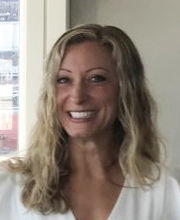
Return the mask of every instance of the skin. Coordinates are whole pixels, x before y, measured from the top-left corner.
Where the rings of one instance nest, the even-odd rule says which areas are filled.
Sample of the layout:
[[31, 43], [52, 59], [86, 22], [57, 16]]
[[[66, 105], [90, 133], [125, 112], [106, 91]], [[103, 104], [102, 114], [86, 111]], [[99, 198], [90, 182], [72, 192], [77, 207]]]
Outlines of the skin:
[[[109, 215], [120, 192], [120, 188], [112, 184], [112, 181], [118, 183], [122, 184], [123, 179], [118, 164], [114, 165], [109, 169], [106, 168], [111, 162], [109, 155], [109, 150], [113, 145], [113, 125], [117, 116], [118, 90], [118, 80], [115, 71], [115, 65], [108, 50], [100, 45], [96, 42], [84, 42], [68, 47], [57, 76], [56, 99], [60, 119], [62, 126], [66, 131], [69, 137], [70, 161], [70, 165], [72, 172], [69, 183], [66, 189], [66, 193], [71, 205], [73, 212], [77, 219], [81, 220], [98, 219], [98, 220], [105, 219]], [[70, 112], [86, 111], [91, 112], [90, 117], [86, 118], [73, 118]]]
[[[117, 114], [117, 102], [118, 90], [117, 77], [114, 68], [114, 64], [108, 51], [97, 44], [97, 43], [87, 42], [71, 46], [68, 50], [63, 61], [57, 77], [57, 102], [62, 125], [68, 134], [73, 139], [83, 139], [85, 140], [93, 138], [96, 136], [102, 136], [104, 139], [104, 134], [109, 133], [111, 129]], [[67, 113], [70, 111], [94, 111], [95, 116], [87, 120], [72, 120]]]

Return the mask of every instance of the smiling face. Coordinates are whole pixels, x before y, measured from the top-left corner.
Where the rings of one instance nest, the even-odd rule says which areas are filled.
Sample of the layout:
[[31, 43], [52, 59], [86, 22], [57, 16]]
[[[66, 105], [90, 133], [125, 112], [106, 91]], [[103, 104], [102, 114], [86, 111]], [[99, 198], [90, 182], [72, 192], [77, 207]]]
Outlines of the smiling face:
[[117, 115], [118, 97], [118, 80], [115, 71], [115, 65], [108, 50], [95, 42], [84, 42], [70, 46], [69, 46], [66, 52], [57, 76], [56, 91], [56, 99], [59, 117], [62, 126], [68, 134], [70, 138], [81, 138], [86, 139], [95, 137], [98, 135], [106, 136], [111, 133]]

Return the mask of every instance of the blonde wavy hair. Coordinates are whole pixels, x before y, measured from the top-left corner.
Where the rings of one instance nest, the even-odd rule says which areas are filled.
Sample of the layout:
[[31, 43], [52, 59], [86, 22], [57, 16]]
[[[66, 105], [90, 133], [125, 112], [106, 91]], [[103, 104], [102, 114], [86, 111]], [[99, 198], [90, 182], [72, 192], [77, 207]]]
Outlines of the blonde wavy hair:
[[127, 175], [134, 179], [135, 183], [141, 187], [153, 183], [159, 179], [161, 171], [161, 146], [156, 124], [156, 105], [147, 88], [143, 67], [139, 54], [135, 46], [131, 40], [123, 31], [116, 27], [110, 26], [103, 26], [92, 24], [76, 26], [62, 35], [55, 43], [47, 59], [44, 70], [44, 81], [39, 100], [37, 119], [32, 135], [30, 144], [24, 159], [16, 159], [16, 163], [11, 163], [8, 167], [25, 175], [25, 181], [22, 193], [22, 201], [26, 207], [40, 212], [44, 214], [60, 212], [62, 213], [68, 210], [69, 206], [63, 191], [68, 181], [69, 176], [71, 173], [69, 167], [69, 154], [67, 142], [68, 136], [61, 126], [58, 116], [55, 99], [56, 77], [57, 72], [60, 66], [67, 48], [71, 45], [81, 43], [87, 41], [94, 41], [107, 48], [111, 52], [112, 56], [116, 63], [116, 72], [119, 78], [119, 110], [118, 117], [115, 123], [115, 139], [119, 141], [118, 149], [112, 146], [112, 151], [118, 150], [118, 161], [125, 177]]

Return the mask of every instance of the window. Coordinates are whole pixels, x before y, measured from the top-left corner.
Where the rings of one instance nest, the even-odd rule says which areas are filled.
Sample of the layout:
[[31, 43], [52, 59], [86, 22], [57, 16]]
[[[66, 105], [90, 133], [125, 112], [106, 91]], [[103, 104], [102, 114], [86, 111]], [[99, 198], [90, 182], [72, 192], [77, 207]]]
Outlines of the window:
[[17, 150], [18, 142], [18, 126], [19, 92], [19, 31], [19, 0], [1, 0], [0, 3], [0, 154], [5, 154]]
[[[20, 39], [17, 33], [13, 39], [13, 52], [10, 53], [13, 60], [3, 59], [4, 65], [2, 65], [0, 60], [0, 67], [5, 71], [7, 66], [11, 66], [12, 74], [8, 72], [6, 76], [6, 82], [11, 78], [13, 78], [13, 82], [10, 86], [6, 84], [6, 88], [1, 86], [0, 95], [6, 93], [5, 97], [11, 104], [11, 109], [8, 113], [6, 110], [6, 117], [3, 112], [0, 120], [4, 120], [4, 126], [9, 129], [11, 125], [16, 131], [16, 141], [14, 149], [11, 144], [10, 150], [7, 146], [3, 152], [3, 149], [0, 153], [1, 158], [7, 152], [17, 150], [16, 152], [23, 152], [26, 147], [30, 131], [36, 119], [36, 105], [42, 80], [44, 59], [53, 43], [66, 29], [68, 25], [69, 0], [29, 0], [31, 1], [23, 0], [19, 0], [20, 7], [19, 5], [20, 10], [14, 9], [14, 11], [20, 11], [19, 20], [19, 24], [15, 27], [10, 26], [13, 33], [20, 30]], [[10, 14], [3, 11], [4, 15], [3, 19], [0, 22], [4, 24], [9, 22], [13, 23], [18, 22], [14, 12], [14, 18], [11, 14], [11, 19], [15, 19], [12, 21], [8, 21]], [[0, 0], [0, 4], [3, 2], [16, 4], [18, 0]], [[7, 138], [2, 135], [0, 138], [0, 149], [4, 148], [2, 142]], [[12, 111], [16, 112], [16, 117], [12, 119]], [[13, 120], [16, 121], [16, 126], [13, 126]], [[2, 3], [3, 7], [6, 4]], [[8, 41], [8, 36], [6, 40]]]

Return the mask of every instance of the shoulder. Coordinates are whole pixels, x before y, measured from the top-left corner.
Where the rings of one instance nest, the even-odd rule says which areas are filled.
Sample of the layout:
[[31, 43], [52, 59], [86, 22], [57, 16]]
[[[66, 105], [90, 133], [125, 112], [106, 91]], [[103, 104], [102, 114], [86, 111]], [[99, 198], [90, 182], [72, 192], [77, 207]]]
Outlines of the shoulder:
[[[24, 178], [20, 171], [14, 162], [12, 161], [14, 160], [6, 160], [8, 161], [1, 162], [0, 165], [0, 191], [4, 190], [2, 189], [7, 189], [19, 187], [21, 185], [22, 185]], [[13, 165], [15, 164], [15, 166]]]
[[63, 214], [55, 214], [47, 215], [45, 216], [39, 213], [33, 212], [35, 211], [28, 210], [25, 208], [21, 201], [21, 193], [24, 181], [24, 177], [20, 174], [9, 172], [7, 169], [0, 167], [0, 219], [7, 220], [30, 220], [28, 219], [35, 220], [52, 220], [50, 219], [57, 220], [62, 220], [71, 219], [71, 213]]
[[0, 166], [0, 186], [8, 183], [9, 184], [15, 183], [18, 184], [20, 183], [20, 174], [19, 176], [18, 172], [14, 172], [12, 171], [11, 173], [10, 169], [9, 169], [5, 166]]
[[172, 192], [180, 193], [180, 188], [179, 184], [175, 178], [171, 176], [167, 176], [165, 179], [165, 184], [164, 182], [166, 192], [169, 193], [169, 192], [174, 193]]
[[149, 195], [151, 199], [151, 204], [153, 204], [153, 206], [156, 206], [157, 212], [161, 211], [160, 212], [161, 219], [166, 220], [176, 220], [180, 219], [180, 188], [179, 184], [175, 178], [165, 173], [164, 172], [161, 176], [160, 180], [158, 181], [151, 187]]
[[177, 181], [173, 177], [167, 176], [169, 177], [165, 178], [164, 189], [164, 219], [169, 219], [176, 220], [180, 219], [180, 187]]
[[[155, 183], [154, 186], [155, 189], [161, 191], [164, 197], [164, 199], [168, 200], [172, 198], [177, 199], [178, 199], [179, 203], [180, 201], [180, 187], [178, 182], [174, 177], [170, 176], [167, 174], [163, 174], [160, 179], [160, 180]], [[180, 203], [179, 204], [180, 206]]]
[[12, 215], [17, 215], [18, 217], [19, 209], [24, 210], [20, 207], [22, 207], [21, 201], [20, 196], [21, 198], [20, 176], [17, 174], [12, 173], [10, 172], [6, 169], [2, 167], [0, 167], [0, 219], [13, 219]]
[[10, 197], [16, 189], [17, 188], [18, 180], [17, 176], [14, 174], [10, 172], [6, 169], [2, 167], [0, 167], [0, 196], [1, 194], [0, 199], [0, 206], [6, 199], [10, 198]]
[[11, 185], [14, 185], [14, 182], [16, 182], [16, 179], [14, 174], [10, 172], [6, 169], [4, 167], [0, 167], [0, 190], [2, 190], [2, 187], [4, 189]]
[[[124, 195], [126, 195], [124, 202], [128, 201], [128, 208], [132, 208], [136, 213], [137, 217], [137, 219], [142, 219], [138, 216], [143, 216], [143, 219], [160, 220], [179, 220], [180, 218], [180, 188], [178, 182], [172, 177], [165, 173], [162, 173], [161, 178], [157, 181], [151, 186], [145, 186], [144, 188], [132, 187], [136, 185], [135, 184], [133, 180], [129, 180], [128, 185], [129, 187], [125, 191]], [[143, 212], [141, 211], [144, 210]]]

